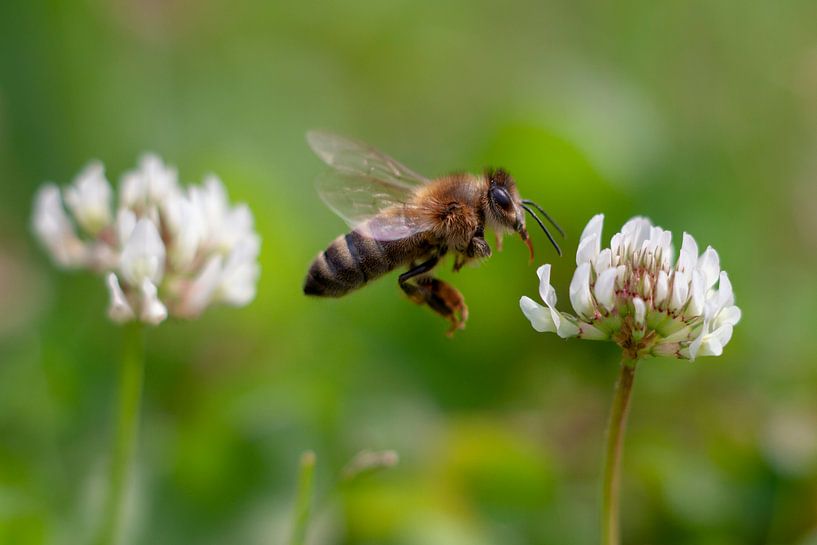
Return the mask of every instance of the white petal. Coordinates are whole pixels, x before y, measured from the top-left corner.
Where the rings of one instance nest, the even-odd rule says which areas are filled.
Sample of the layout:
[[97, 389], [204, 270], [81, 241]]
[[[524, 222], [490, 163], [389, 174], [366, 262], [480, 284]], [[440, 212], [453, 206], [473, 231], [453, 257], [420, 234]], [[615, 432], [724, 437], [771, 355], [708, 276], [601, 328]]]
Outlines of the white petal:
[[611, 242], [610, 246], [612, 254], [612, 261], [617, 266], [618, 262], [617, 258], [623, 257], [626, 250], [624, 246], [626, 241], [624, 235], [621, 233], [617, 233], [611, 238]]
[[668, 254], [672, 254], [672, 232], [668, 230], [661, 230], [660, 235], [657, 242], [658, 244], [658, 248], [663, 252]]
[[147, 153], [140, 158], [139, 167], [141, 173], [145, 180], [148, 199], [156, 203], [160, 203], [165, 199], [175, 194], [178, 190], [177, 172], [175, 168], [167, 165], [163, 161], [157, 154]]
[[201, 186], [192, 186], [189, 191], [190, 199], [200, 212], [207, 230], [207, 238], [212, 239], [214, 244], [220, 244], [223, 226], [229, 205], [224, 187], [219, 178], [213, 175], [208, 175]]
[[618, 273], [617, 269], [609, 268], [600, 274], [596, 281], [594, 289], [595, 296], [597, 301], [601, 305], [608, 311], [612, 310], [615, 305], [615, 286], [616, 278]]
[[716, 339], [722, 350], [723, 347], [726, 346], [731, 339], [733, 332], [733, 326], [728, 324], [724, 324], [711, 333], [709, 337]]
[[187, 196], [179, 195], [166, 200], [166, 212], [168, 229], [172, 236], [168, 250], [171, 261], [177, 270], [184, 270], [192, 264], [206, 235], [206, 229], [201, 211]]
[[576, 260], [577, 265], [590, 262], [598, 255], [600, 247], [600, 239], [595, 235], [589, 235], [581, 240], [577, 249]]
[[643, 299], [639, 297], [635, 297], [632, 301], [634, 309], [634, 318], [637, 325], [642, 326], [644, 325], [646, 314], [646, 305]]
[[689, 346], [690, 359], [706, 356], [718, 356], [722, 355], [724, 346], [730, 341], [733, 331], [732, 325], [728, 324], [723, 324], [713, 331], [709, 331], [711, 324], [705, 321], [700, 334]]
[[684, 231], [681, 250], [685, 250], [690, 257], [696, 262], [698, 258], [699, 253], [698, 246], [695, 240], [692, 236], [685, 232]]
[[225, 218], [224, 233], [222, 237], [228, 248], [232, 248], [237, 242], [248, 237], [253, 231], [254, 219], [249, 207], [245, 204], [238, 204], [230, 210]]
[[524, 296], [520, 299], [520, 307], [523, 313], [528, 319], [535, 330], [539, 332], [555, 332], [562, 338], [576, 337], [579, 333], [579, 328], [554, 309], [543, 307], [528, 297]]
[[603, 226], [604, 214], [596, 214], [589, 220], [584, 229], [580, 237], [580, 241], [592, 236], [596, 238], [600, 238]]
[[210, 258], [198, 275], [190, 284], [183, 296], [178, 313], [182, 316], [187, 317], [197, 317], [209, 305], [218, 286], [221, 279], [223, 259], [219, 254]]
[[132, 210], [125, 208], [120, 208], [117, 214], [116, 227], [117, 235], [120, 246], [123, 247], [131, 236], [136, 225], [137, 218]]
[[[557, 326], [557, 335], [562, 338], [568, 338], [578, 336], [581, 330], [571, 321], [565, 318], [565, 316], [559, 313], [555, 313], [558, 315]], [[556, 311], [552, 311], [553, 314]]]
[[85, 167], [76, 177], [71, 185], [65, 191], [65, 201], [77, 220], [80, 226], [93, 236], [112, 221], [111, 205], [112, 193], [110, 185], [104, 175], [104, 167], [101, 162], [95, 161]]
[[590, 278], [591, 268], [590, 263], [586, 262], [578, 266], [571, 281], [569, 290], [570, 300], [575, 312], [581, 317], [592, 319], [595, 314], [595, 310], [590, 289]]
[[628, 253], [640, 250], [644, 241], [648, 238], [652, 224], [647, 218], [641, 217], [634, 217], [624, 224], [621, 231], [625, 238], [624, 244], [626, 245]]
[[257, 281], [260, 273], [260, 267], [257, 261], [260, 245], [260, 237], [254, 236], [238, 242], [228, 257], [224, 266], [218, 290], [218, 300], [234, 306], [244, 306], [255, 298]]
[[120, 183], [120, 202], [122, 206], [142, 211], [151, 206], [161, 203], [166, 199], [179, 192], [177, 172], [175, 168], [166, 165], [158, 155], [148, 153], [139, 158], [137, 168], [124, 174]]
[[225, 270], [221, 284], [219, 286], [219, 300], [227, 304], [234, 306], [243, 306], [248, 304], [256, 297], [257, 283], [258, 278], [260, 275], [260, 266], [255, 262], [250, 262]]
[[718, 337], [710, 335], [705, 335], [699, 349], [695, 357], [716, 356], [720, 356], [723, 352], [723, 346]]
[[[534, 328], [544, 328], [536, 330], [543, 331], [556, 331], [559, 336], [563, 338], [571, 337], [577, 335], [579, 331], [577, 327], [567, 318], [555, 309], [555, 304], [556, 300], [555, 291], [549, 283], [550, 271], [550, 264], [540, 266], [537, 272], [540, 279], [540, 294], [545, 302], [547, 308], [542, 307], [527, 297], [523, 297], [520, 301], [520, 306], [525, 314], [531, 322]], [[534, 309], [537, 307], [548, 313], [548, 316], [542, 316]], [[551, 327], [547, 324], [552, 324], [553, 329], [545, 329]]]
[[663, 259], [663, 255], [670, 253], [671, 249], [671, 240], [672, 236], [670, 231], [662, 229], [661, 227], [655, 226], [651, 226], [649, 230], [649, 239], [642, 245], [647, 252], [654, 254], [661, 254]]
[[557, 332], [557, 327], [553, 320], [550, 310], [540, 305], [525, 295], [520, 300], [520, 307], [523, 313], [530, 322], [532, 327], [539, 332]]
[[108, 287], [110, 296], [110, 301], [108, 309], [108, 315], [114, 322], [123, 323], [134, 319], [134, 313], [124, 293], [121, 288], [115, 273], [109, 273], [105, 280]]
[[142, 283], [140, 291], [141, 295], [141, 310], [140, 317], [141, 321], [154, 325], [159, 324], [167, 318], [167, 310], [164, 304], [159, 300], [156, 287], [149, 279], [145, 278]]
[[612, 266], [612, 251], [608, 248], [604, 248], [599, 254], [593, 261], [593, 267], [596, 273], [600, 274]]
[[556, 306], [557, 300], [555, 290], [550, 283], [551, 264], [546, 264], [541, 266], [536, 270], [540, 281], [539, 288], [539, 293], [543, 302], [550, 306]]
[[685, 317], [690, 318], [700, 316], [704, 310], [705, 296], [704, 279], [703, 274], [698, 270], [692, 271], [691, 293], [689, 305], [685, 311]]
[[145, 178], [137, 170], [124, 173], [120, 181], [119, 190], [120, 206], [124, 208], [132, 208], [137, 209], [143, 207], [147, 200], [147, 186]]
[[736, 306], [731, 306], [723, 309], [715, 316], [715, 323], [718, 325], [729, 325], [734, 326], [741, 320], [741, 310]]
[[121, 254], [120, 270], [125, 280], [133, 286], [140, 286], [146, 278], [156, 285], [160, 281], [164, 273], [165, 248], [155, 224], [147, 218], [142, 218], [137, 223]]
[[674, 311], [677, 311], [684, 307], [689, 297], [690, 285], [690, 275], [681, 271], [676, 271], [673, 275], [672, 291], [670, 299], [669, 308]]
[[642, 279], [640, 291], [643, 299], [647, 299], [651, 298], [652, 294], [652, 289], [653, 289], [651, 277], [650, 275], [644, 275]]
[[654, 305], [657, 307], [663, 304], [666, 300], [669, 294], [669, 279], [666, 271], [660, 270], [658, 274], [655, 290], [655, 294]]
[[84, 264], [87, 258], [87, 248], [77, 237], [70, 219], [63, 208], [59, 187], [53, 184], [47, 184], [36, 193], [32, 221], [33, 230], [43, 244], [48, 250], [56, 263], [64, 267], [74, 267]]
[[721, 272], [719, 286], [718, 290], [710, 289], [707, 293], [706, 303], [704, 311], [707, 318], [713, 318], [720, 313], [723, 308], [733, 306], [734, 304], [734, 295], [732, 289], [731, 283], [726, 272]]
[[663, 230], [658, 241], [657, 254], [660, 261], [660, 265], [663, 269], [667, 269], [671, 266], [674, 256], [674, 252], [672, 242], [672, 233], [668, 230]]
[[579, 243], [577, 253], [577, 265], [588, 262], [599, 254], [600, 248], [602, 227], [604, 218], [603, 214], [597, 214], [591, 218], [582, 232]]
[[684, 231], [683, 241], [681, 244], [681, 249], [684, 250], [697, 261], [698, 259], [698, 244], [692, 236], [688, 233]]
[[72, 227], [69, 219], [62, 206], [62, 201], [59, 189], [55, 184], [47, 184], [39, 189], [35, 197], [33, 220], [33, 226], [38, 235], [45, 239], [50, 239], [56, 235], [61, 237], [64, 231], [70, 231]]
[[706, 323], [705, 323], [701, 330], [699, 334], [690, 344], [688, 348], [689, 355], [689, 359], [693, 361], [697, 358], [699, 352], [705, 336], [705, 331], [708, 327]]
[[719, 302], [720, 306], [729, 306], [733, 305], [735, 300], [731, 282], [726, 272], [722, 271], [719, 276], [718, 293]]
[[700, 257], [697, 264], [697, 268], [704, 274], [705, 288], [707, 290], [713, 287], [718, 280], [720, 271], [719, 257], [716, 251], [710, 246], [704, 252]]
[[677, 270], [689, 273], [697, 267], [698, 259], [698, 249], [697, 244], [692, 236], [687, 233], [683, 233], [683, 241], [676, 266], [676, 270]]

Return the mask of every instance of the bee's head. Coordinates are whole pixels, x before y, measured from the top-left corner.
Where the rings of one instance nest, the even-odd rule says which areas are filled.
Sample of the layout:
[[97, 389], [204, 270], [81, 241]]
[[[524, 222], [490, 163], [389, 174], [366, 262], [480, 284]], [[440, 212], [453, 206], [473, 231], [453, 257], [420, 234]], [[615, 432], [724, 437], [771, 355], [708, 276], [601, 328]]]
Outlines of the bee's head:
[[488, 192], [488, 208], [486, 216], [490, 226], [496, 230], [506, 232], [524, 230], [525, 226], [524, 212], [521, 206], [521, 200], [515, 183], [510, 175], [504, 169], [489, 169], [486, 173], [486, 177], [489, 183]]
[[489, 183], [488, 192], [488, 209], [486, 215], [487, 224], [499, 233], [514, 231], [519, 233], [522, 240], [526, 242], [530, 252], [531, 262], [533, 258], [533, 247], [525, 225], [525, 212], [530, 213], [545, 233], [560, 255], [562, 251], [540, 219], [529, 206], [533, 206], [545, 216], [564, 237], [563, 232], [539, 205], [531, 201], [521, 199], [515, 183], [511, 176], [504, 169], [488, 169], [485, 174]]

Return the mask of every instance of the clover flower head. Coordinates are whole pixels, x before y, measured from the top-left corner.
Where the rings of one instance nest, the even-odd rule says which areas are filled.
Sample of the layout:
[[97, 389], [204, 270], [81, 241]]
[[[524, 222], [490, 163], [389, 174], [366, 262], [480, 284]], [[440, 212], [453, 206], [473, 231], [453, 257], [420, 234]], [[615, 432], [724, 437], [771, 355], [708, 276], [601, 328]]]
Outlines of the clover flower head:
[[599, 214], [590, 219], [581, 236], [576, 257], [577, 266], [569, 288], [569, 297], [576, 315], [561, 312], [556, 309], [556, 293], [550, 282], [551, 265], [545, 264], [537, 270], [544, 307], [528, 297], [521, 297], [520, 308], [538, 332], [556, 332], [561, 338], [575, 337], [616, 342], [632, 360], [653, 356], [668, 356], [691, 360], [703, 356], [719, 356], [742, 315], [736, 304], [727, 272], [721, 271], [717, 252], [709, 246], [701, 255], [693, 237], [684, 232], [678, 259], [674, 261], [671, 232], [652, 225], [648, 219], [640, 217], [631, 218], [612, 239], [608, 248], [601, 249], [603, 215]]
[[222, 182], [214, 175], [208, 176], [202, 186], [181, 187], [176, 169], [168, 166], [156, 155], [146, 154], [139, 161], [137, 169], [123, 174], [119, 187], [117, 210], [113, 209], [113, 192], [100, 162], [89, 163], [62, 193], [55, 184], [46, 184], [36, 195], [32, 222], [34, 231], [59, 267], [86, 268], [104, 274], [110, 297], [108, 317], [119, 323], [136, 320], [156, 325], [170, 315], [185, 318], [196, 317], [214, 302], [242, 307], [254, 299], [259, 272], [260, 236], [254, 231], [252, 214], [246, 205], [231, 206]]

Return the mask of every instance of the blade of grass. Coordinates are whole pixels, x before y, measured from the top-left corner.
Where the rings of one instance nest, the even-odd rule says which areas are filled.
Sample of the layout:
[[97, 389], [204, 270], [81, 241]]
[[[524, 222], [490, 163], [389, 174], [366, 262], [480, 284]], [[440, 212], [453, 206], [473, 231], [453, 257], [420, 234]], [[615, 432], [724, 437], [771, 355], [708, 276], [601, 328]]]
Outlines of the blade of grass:
[[294, 513], [292, 534], [290, 542], [290, 545], [304, 545], [306, 538], [311, 511], [314, 474], [316, 459], [314, 452], [308, 451], [301, 456], [296, 499]]

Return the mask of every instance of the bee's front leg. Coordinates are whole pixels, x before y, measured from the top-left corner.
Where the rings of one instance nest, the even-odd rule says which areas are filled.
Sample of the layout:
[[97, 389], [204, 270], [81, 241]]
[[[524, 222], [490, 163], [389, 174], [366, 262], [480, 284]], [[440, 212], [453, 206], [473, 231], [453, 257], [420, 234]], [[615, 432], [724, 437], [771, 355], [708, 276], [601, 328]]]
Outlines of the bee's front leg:
[[491, 249], [484, 237], [475, 237], [472, 238], [466, 251], [467, 255], [471, 258], [480, 259], [490, 257], [492, 253]]
[[454, 271], [457, 272], [467, 263], [475, 259], [480, 259], [490, 257], [492, 253], [491, 249], [487, 242], [483, 236], [474, 236], [469, 242], [468, 246], [463, 254], [458, 254], [455, 260]]
[[468, 308], [461, 293], [451, 285], [439, 279], [425, 275], [437, 265], [439, 258], [435, 256], [423, 263], [414, 267], [399, 277], [399, 283], [401, 288], [409, 297], [413, 301], [418, 304], [426, 304], [433, 310], [445, 318], [451, 323], [451, 327], [447, 333], [450, 337], [456, 330], [464, 329], [468, 316]]

